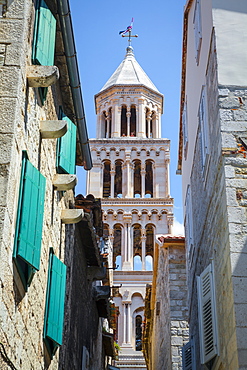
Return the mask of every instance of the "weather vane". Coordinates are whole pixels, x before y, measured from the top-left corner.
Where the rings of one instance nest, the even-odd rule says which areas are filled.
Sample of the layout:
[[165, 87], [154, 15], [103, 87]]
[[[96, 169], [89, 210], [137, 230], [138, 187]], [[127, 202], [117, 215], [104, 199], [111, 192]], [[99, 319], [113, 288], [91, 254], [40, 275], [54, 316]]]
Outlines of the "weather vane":
[[[122, 37], [128, 37], [129, 46], [131, 46], [131, 38], [136, 37], [138, 37], [138, 35], [132, 35], [131, 33], [134, 20], [134, 18], [132, 18], [130, 26], [127, 27], [126, 30], [122, 31], [119, 32], [120, 35], [122, 35]], [[128, 34], [128, 35], [125, 34], [129, 33]]]

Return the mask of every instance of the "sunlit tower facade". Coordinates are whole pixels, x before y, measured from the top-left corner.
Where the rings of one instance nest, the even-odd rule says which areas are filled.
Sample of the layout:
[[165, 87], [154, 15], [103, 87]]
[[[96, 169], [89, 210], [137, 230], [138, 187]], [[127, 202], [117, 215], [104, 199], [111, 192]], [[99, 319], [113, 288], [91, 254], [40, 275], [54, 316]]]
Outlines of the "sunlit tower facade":
[[155, 247], [155, 235], [168, 233], [172, 233], [173, 215], [173, 200], [170, 195], [169, 178], [170, 140], [161, 138], [161, 116], [163, 112], [163, 97], [135, 59], [132, 46], [128, 46], [124, 60], [95, 97], [95, 101], [97, 117], [97, 139], [90, 139], [90, 144], [93, 163], [93, 169], [89, 172], [87, 180], [87, 192], [102, 199], [104, 230], [104, 237], [113, 248], [112, 259], [112, 265], [115, 269], [113, 273], [113, 286], [118, 287], [118, 294], [114, 298], [114, 303], [119, 309], [117, 339], [121, 349], [117, 366], [121, 369], [135, 368], [140, 369], [146, 369], [142, 351], [142, 333], [144, 322], [144, 304], [146, 285], [152, 282]]

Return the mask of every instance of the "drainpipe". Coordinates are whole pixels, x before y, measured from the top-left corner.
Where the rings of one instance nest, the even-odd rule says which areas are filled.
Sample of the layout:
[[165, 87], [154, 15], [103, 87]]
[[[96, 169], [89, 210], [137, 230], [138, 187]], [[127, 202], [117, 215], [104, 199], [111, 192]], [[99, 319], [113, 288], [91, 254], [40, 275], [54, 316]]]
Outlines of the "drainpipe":
[[87, 131], [84, 108], [83, 103], [77, 59], [71, 18], [69, 5], [68, 0], [57, 0], [58, 12], [61, 28], [68, 70], [73, 101], [75, 109], [76, 118], [77, 122], [77, 126], [82, 154], [83, 158], [83, 165], [85, 170], [90, 170], [92, 167], [92, 161]]

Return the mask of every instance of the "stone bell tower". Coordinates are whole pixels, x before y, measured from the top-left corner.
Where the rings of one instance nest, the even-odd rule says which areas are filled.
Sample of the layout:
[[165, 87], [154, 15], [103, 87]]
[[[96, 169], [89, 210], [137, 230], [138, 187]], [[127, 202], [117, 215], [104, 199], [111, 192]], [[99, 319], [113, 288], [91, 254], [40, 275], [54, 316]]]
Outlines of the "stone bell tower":
[[132, 46], [128, 46], [125, 58], [100, 91], [95, 97], [95, 101], [97, 117], [97, 138], [90, 140], [90, 144], [93, 162], [93, 169], [89, 172], [87, 182], [87, 193], [92, 193], [96, 197], [102, 198], [104, 229], [104, 236], [113, 249], [112, 265], [115, 269], [113, 273], [113, 285], [119, 287], [119, 293], [114, 297], [114, 301], [119, 310], [117, 340], [121, 350], [117, 364], [120, 369], [146, 369], [142, 351], [142, 335], [144, 316], [144, 302], [146, 285], [152, 283], [155, 234], [171, 233], [173, 221], [173, 200], [170, 196], [169, 179], [170, 140], [161, 138], [161, 115], [163, 111], [163, 97], [135, 59]]

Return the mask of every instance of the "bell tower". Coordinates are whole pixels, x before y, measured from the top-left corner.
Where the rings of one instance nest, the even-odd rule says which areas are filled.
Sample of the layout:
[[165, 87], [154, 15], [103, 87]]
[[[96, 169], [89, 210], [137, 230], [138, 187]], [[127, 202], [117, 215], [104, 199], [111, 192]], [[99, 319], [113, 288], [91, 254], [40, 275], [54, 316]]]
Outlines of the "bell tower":
[[117, 335], [117, 341], [121, 348], [117, 365], [121, 369], [126, 369], [128, 365], [137, 369], [146, 369], [142, 351], [142, 332], [144, 323], [144, 304], [146, 285], [152, 283], [154, 253], [155, 247], [155, 234], [172, 233], [173, 215], [173, 200], [170, 195], [169, 180], [170, 140], [161, 138], [161, 115], [163, 111], [163, 96], [158, 90], [135, 59], [133, 48], [129, 45], [124, 59], [114, 73], [95, 97], [95, 101], [97, 117], [97, 139], [90, 139], [90, 144], [93, 162], [93, 169], [88, 173], [87, 186], [87, 194], [91, 193], [96, 197], [102, 198], [104, 229], [104, 237], [112, 248], [113, 285], [119, 287], [119, 293], [114, 298], [114, 302], [119, 311]]

